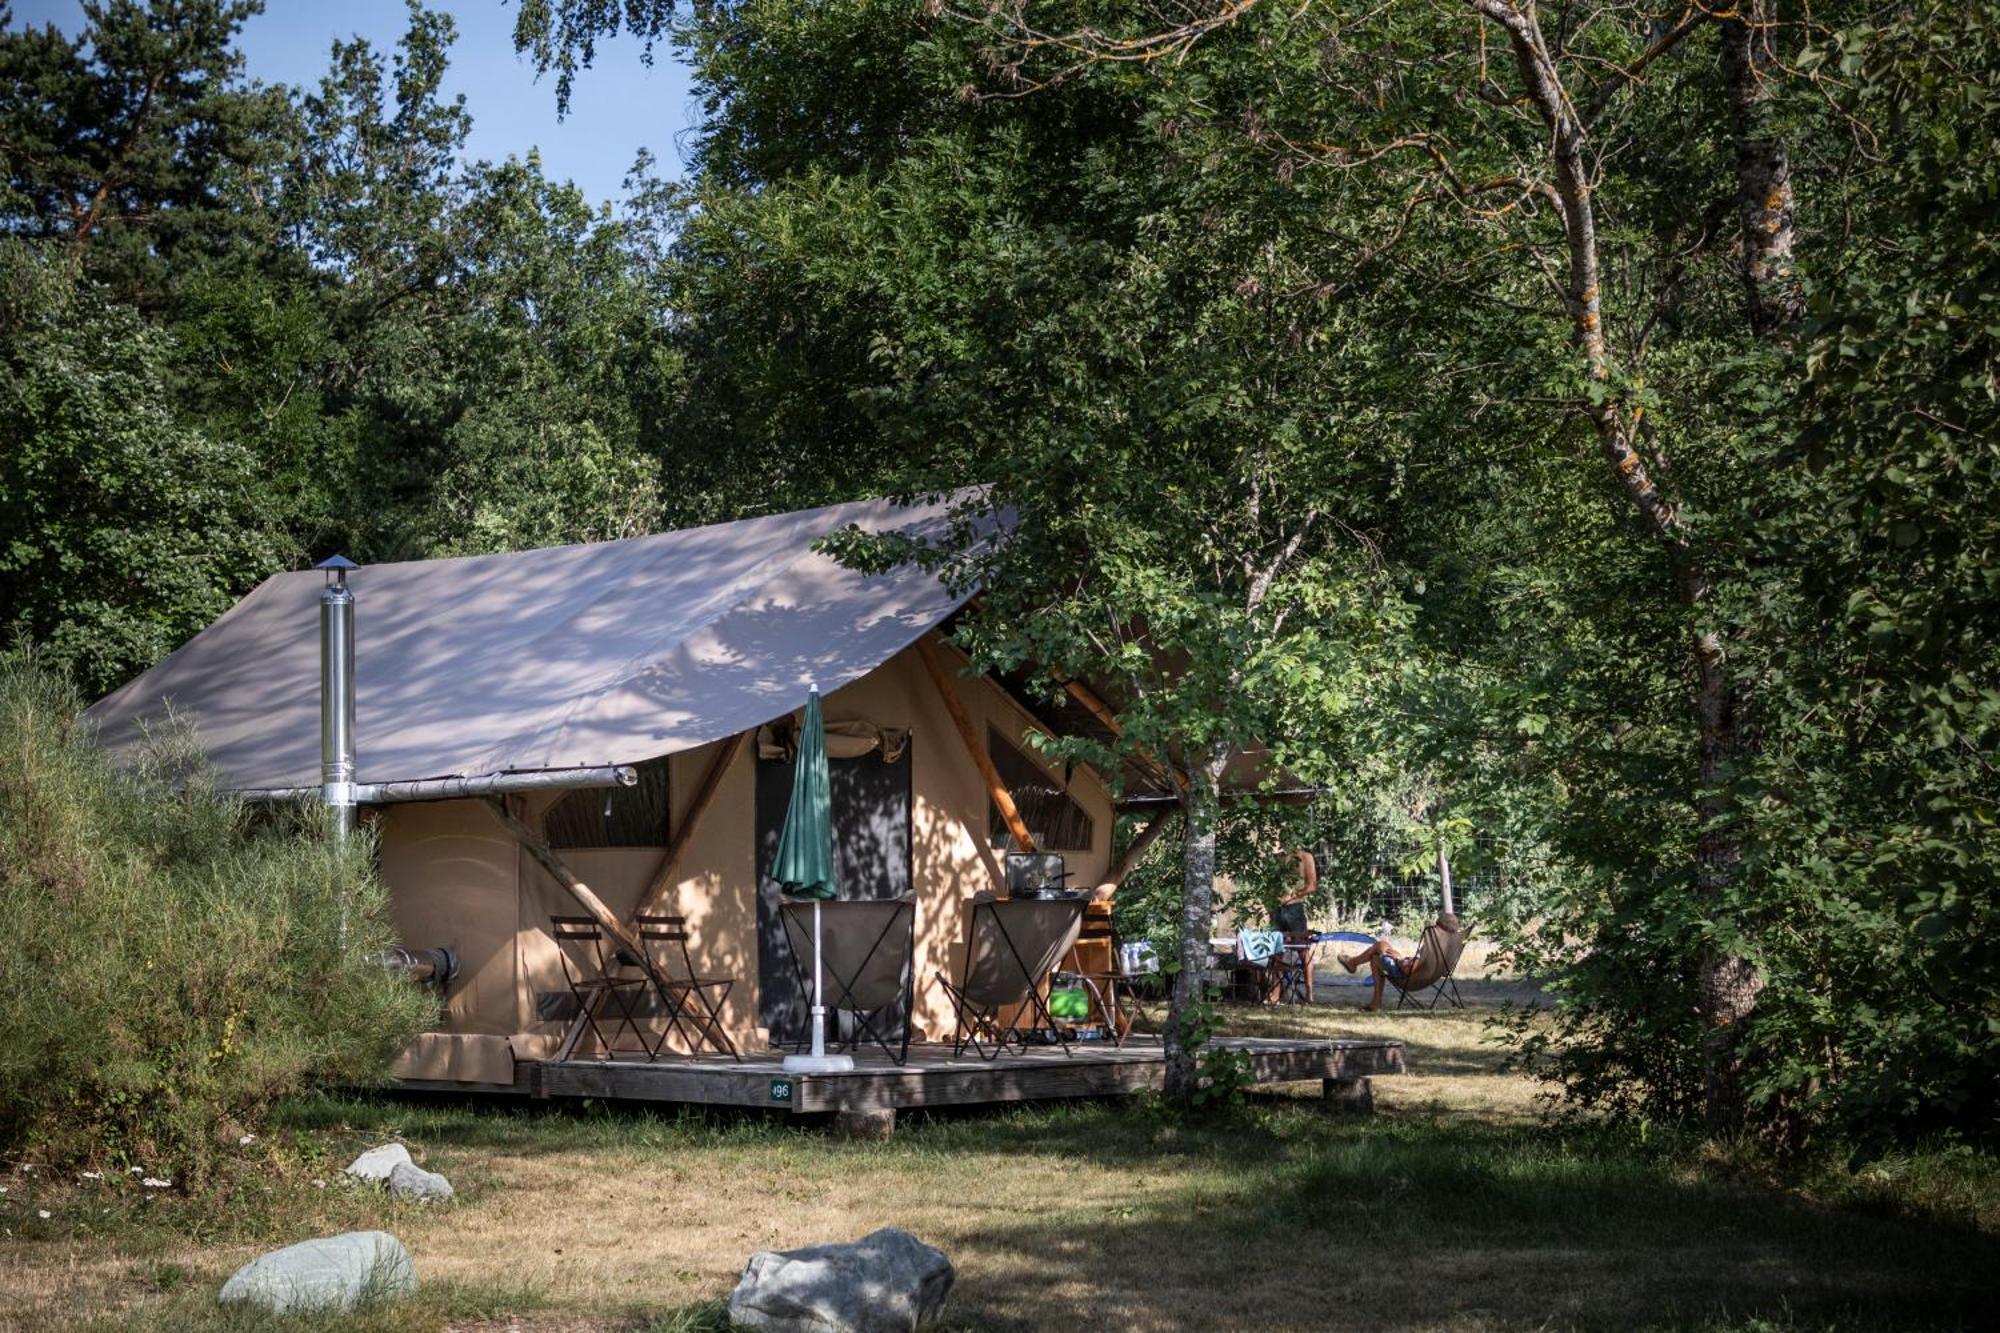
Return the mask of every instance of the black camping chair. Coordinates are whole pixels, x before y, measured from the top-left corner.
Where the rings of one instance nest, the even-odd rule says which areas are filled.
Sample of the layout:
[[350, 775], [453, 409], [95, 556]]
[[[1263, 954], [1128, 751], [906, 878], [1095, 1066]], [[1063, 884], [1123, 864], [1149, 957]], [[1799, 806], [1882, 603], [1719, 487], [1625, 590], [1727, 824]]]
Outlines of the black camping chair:
[[[1025, 1053], [1029, 1032], [1050, 1032], [1065, 1054], [1070, 1055], [1070, 1039], [1048, 1009], [1043, 984], [1072, 949], [1080, 932], [1085, 904], [1082, 900], [992, 899], [981, 895], [972, 904], [963, 973], [956, 986], [941, 972], [936, 978], [952, 1001], [955, 1015], [954, 1058], [969, 1050], [988, 1061], [1013, 1048]], [[1012, 1009], [1012, 1018], [1003, 1022], [1002, 1013]], [[1021, 1026], [1023, 1008], [1031, 1023]]]
[[[879, 1047], [887, 1058], [899, 1065], [906, 1063], [910, 1041], [914, 980], [914, 895], [894, 899], [830, 901], [819, 904], [825, 1007], [851, 1016], [851, 1028], [835, 1049], [856, 1050], [864, 1039]], [[800, 987], [809, 1005], [813, 979], [813, 903], [788, 899], [780, 908], [785, 934]], [[900, 1003], [900, 1028], [884, 1032], [891, 1012]], [[802, 1050], [810, 1043], [810, 1027], [796, 1048]]]

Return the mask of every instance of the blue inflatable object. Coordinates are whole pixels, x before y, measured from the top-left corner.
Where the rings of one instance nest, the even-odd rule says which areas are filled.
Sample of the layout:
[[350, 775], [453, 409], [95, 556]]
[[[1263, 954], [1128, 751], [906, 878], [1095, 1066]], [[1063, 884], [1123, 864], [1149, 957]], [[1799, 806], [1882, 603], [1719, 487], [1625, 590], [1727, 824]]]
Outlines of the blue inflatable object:
[[[1315, 937], [1316, 942], [1324, 944], [1345, 944], [1357, 947], [1365, 947], [1375, 943], [1375, 936], [1365, 933], [1349, 931], [1318, 932]], [[1320, 974], [1323, 978], [1331, 971], [1331, 984], [1372, 986], [1372, 978], [1368, 969], [1361, 969], [1350, 976], [1340, 969], [1337, 959], [1327, 959], [1332, 965], [1331, 969], [1321, 968]], [[1336, 952], [1354, 952], [1353, 947]]]

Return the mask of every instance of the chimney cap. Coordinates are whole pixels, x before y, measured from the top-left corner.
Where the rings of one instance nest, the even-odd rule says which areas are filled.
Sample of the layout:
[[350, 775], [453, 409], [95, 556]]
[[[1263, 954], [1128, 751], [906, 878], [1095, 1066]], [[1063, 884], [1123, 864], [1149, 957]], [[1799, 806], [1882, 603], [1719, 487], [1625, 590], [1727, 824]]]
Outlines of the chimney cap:
[[358, 564], [339, 554], [335, 554], [313, 567], [321, 570], [342, 571], [351, 570], [361, 568]]

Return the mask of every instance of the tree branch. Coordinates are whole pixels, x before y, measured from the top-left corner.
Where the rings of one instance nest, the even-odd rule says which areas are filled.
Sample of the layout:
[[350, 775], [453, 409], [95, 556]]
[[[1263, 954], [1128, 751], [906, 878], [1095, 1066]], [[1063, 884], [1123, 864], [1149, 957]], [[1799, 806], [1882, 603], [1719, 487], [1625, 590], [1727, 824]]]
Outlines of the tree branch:
[[1630, 65], [1619, 69], [1596, 90], [1581, 117], [1585, 127], [1593, 126], [1619, 91], [1639, 79], [1640, 75], [1655, 61], [1677, 47], [1699, 26], [1716, 14], [1699, 3], [1691, 3], [1677, 24], [1653, 43]]

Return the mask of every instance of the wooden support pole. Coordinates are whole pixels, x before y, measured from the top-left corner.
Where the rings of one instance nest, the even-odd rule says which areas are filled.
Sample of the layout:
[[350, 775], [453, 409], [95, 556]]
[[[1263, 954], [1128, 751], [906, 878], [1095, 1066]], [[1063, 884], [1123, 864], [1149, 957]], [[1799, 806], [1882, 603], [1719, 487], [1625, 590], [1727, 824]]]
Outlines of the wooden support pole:
[[1057, 677], [1066, 691], [1101, 723], [1115, 735], [1122, 736], [1123, 726], [1115, 714], [1103, 700], [1083, 682], [1071, 678]]
[[991, 797], [1021, 852], [1035, 851], [1034, 839], [1026, 826], [982, 739], [977, 732], [929, 635], [919, 639], [916, 646], [920, 657], [964, 745], [987, 784]]
[[625, 952], [631, 955], [654, 982], [664, 987], [674, 984], [655, 964], [639, 938], [567, 865], [533, 829], [512, 814], [501, 800], [489, 799], [488, 806], [521, 846], [542, 866]]
[[679, 827], [670, 840], [660, 867], [645, 890], [640, 894], [633, 918], [655, 912], [663, 903], [672, 886], [672, 878], [706, 810], [713, 800], [727, 771], [752, 732], [747, 731], [735, 734], [724, 742], [711, 761]]
[[1121, 886], [1123, 881], [1142, 860], [1152, 845], [1164, 830], [1171, 816], [1179, 811], [1179, 806], [1167, 805], [1158, 810], [1148, 823], [1144, 825], [1105, 883], [1115, 892]]

